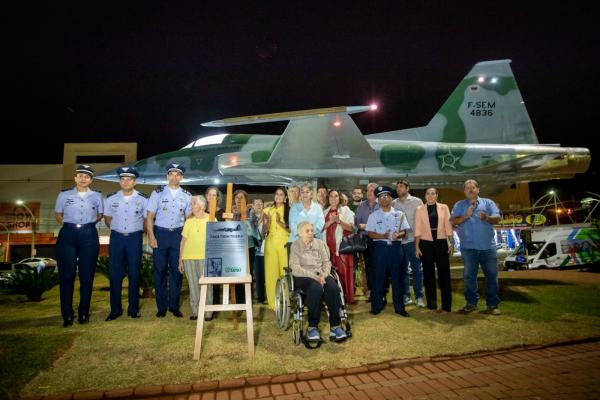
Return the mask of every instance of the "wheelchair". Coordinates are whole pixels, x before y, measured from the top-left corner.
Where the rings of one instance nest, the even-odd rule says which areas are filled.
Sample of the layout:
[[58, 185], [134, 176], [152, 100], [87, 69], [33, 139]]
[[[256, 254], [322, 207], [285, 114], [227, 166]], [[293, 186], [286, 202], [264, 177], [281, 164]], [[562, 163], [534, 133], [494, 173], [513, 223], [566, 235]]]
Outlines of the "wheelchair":
[[[306, 333], [304, 310], [304, 293], [299, 288], [295, 290], [293, 276], [289, 267], [284, 268], [285, 274], [279, 277], [276, 283], [276, 302], [275, 306], [276, 320], [278, 327], [282, 330], [288, 330], [291, 324], [292, 328], [294, 345], [298, 345], [302, 343], [309, 349], [314, 349], [322, 346], [323, 340], [315, 341], [308, 341]], [[330, 275], [339, 286], [341, 299], [340, 306], [340, 316], [342, 328], [346, 331], [347, 337], [339, 342], [349, 339], [352, 336], [351, 325], [349, 321], [344, 295], [339, 276], [332, 265]], [[328, 316], [329, 311], [323, 301]], [[335, 340], [330, 337], [330, 340]]]

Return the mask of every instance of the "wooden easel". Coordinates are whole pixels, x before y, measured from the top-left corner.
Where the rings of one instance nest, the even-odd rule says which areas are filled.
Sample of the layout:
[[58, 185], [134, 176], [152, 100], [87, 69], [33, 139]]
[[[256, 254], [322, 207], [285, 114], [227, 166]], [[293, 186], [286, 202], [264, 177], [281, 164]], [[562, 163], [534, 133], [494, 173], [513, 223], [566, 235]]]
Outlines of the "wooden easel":
[[[242, 277], [209, 277], [203, 276], [199, 278], [200, 290], [200, 296], [194, 353], [194, 360], [199, 360], [201, 351], [204, 322], [204, 315], [206, 311], [234, 311], [234, 329], [237, 329], [237, 311], [246, 311], [248, 350], [249, 356], [254, 356], [254, 337], [253, 324], [252, 293], [251, 289], [252, 279], [249, 269], [249, 255], [247, 245], [246, 247], [246, 256], [247, 264], [246, 275]], [[206, 305], [206, 301], [208, 285], [223, 285], [222, 304]], [[232, 299], [229, 303], [230, 285], [243, 284], [245, 288], [245, 303], [238, 304], [235, 298], [235, 291], [232, 291]], [[233, 184], [228, 182], [227, 187], [226, 211], [223, 215], [224, 219], [229, 221], [233, 218], [232, 207], [232, 194]], [[216, 203], [213, 199], [209, 205], [209, 222], [215, 222]], [[246, 221], [246, 207], [245, 200], [242, 200], [241, 209], [241, 217], [242, 221]]]

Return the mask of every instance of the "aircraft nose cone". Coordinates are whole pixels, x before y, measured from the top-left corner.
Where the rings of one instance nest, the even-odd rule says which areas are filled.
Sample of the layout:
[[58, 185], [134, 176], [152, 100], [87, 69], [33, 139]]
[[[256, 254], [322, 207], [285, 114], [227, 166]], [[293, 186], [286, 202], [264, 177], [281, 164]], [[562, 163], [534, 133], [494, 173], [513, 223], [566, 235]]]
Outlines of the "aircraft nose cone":
[[106, 181], [111, 181], [118, 182], [119, 180], [119, 176], [117, 173], [117, 169], [111, 169], [113, 170], [106, 171], [99, 174], [95, 175], [95, 179]]

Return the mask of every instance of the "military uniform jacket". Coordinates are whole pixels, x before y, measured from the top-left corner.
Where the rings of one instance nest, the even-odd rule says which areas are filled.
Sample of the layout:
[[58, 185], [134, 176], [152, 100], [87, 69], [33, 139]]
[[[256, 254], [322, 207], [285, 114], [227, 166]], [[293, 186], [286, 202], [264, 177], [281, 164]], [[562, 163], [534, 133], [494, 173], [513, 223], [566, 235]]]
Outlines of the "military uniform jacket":
[[130, 233], [142, 231], [147, 212], [148, 197], [144, 194], [134, 190], [127, 201], [121, 189], [119, 191], [109, 194], [105, 200], [104, 208], [105, 212], [105, 216], [111, 217], [111, 230], [121, 233]]
[[173, 197], [171, 190], [166, 186], [158, 186], [152, 193], [148, 202], [147, 211], [155, 213], [156, 217], [155, 222], [156, 226], [170, 229], [183, 227], [185, 221], [185, 217], [192, 213], [191, 204], [191, 193], [179, 187]]
[[[377, 209], [369, 216], [366, 227], [366, 232], [373, 232], [379, 234], [384, 234], [390, 232], [398, 232], [410, 229], [410, 226], [407, 221], [405, 214], [401, 211], [391, 207], [390, 211], [386, 212], [381, 208]], [[373, 241], [384, 241], [391, 243], [389, 239], [373, 239]], [[400, 239], [395, 241], [400, 241]]]
[[86, 192], [84, 196], [80, 196], [76, 188], [62, 190], [57, 197], [55, 208], [55, 213], [63, 213], [63, 223], [81, 224], [96, 223], [98, 219], [99, 215], [103, 214], [104, 208], [101, 193], [90, 189]]

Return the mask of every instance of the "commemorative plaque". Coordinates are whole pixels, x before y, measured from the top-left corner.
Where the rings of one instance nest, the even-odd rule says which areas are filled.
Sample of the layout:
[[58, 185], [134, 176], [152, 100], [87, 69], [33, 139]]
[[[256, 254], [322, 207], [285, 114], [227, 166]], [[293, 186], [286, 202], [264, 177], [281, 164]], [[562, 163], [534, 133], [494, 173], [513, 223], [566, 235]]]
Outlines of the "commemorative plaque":
[[248, 243], [246, 225], [244, 221], [229, 221], [225, 222], [208, 222], [206, 232], [206, 250], [207, 276], [212, 277], [239, 277], [246, 276], [247, 272], [247, 255], [246, 257]]

